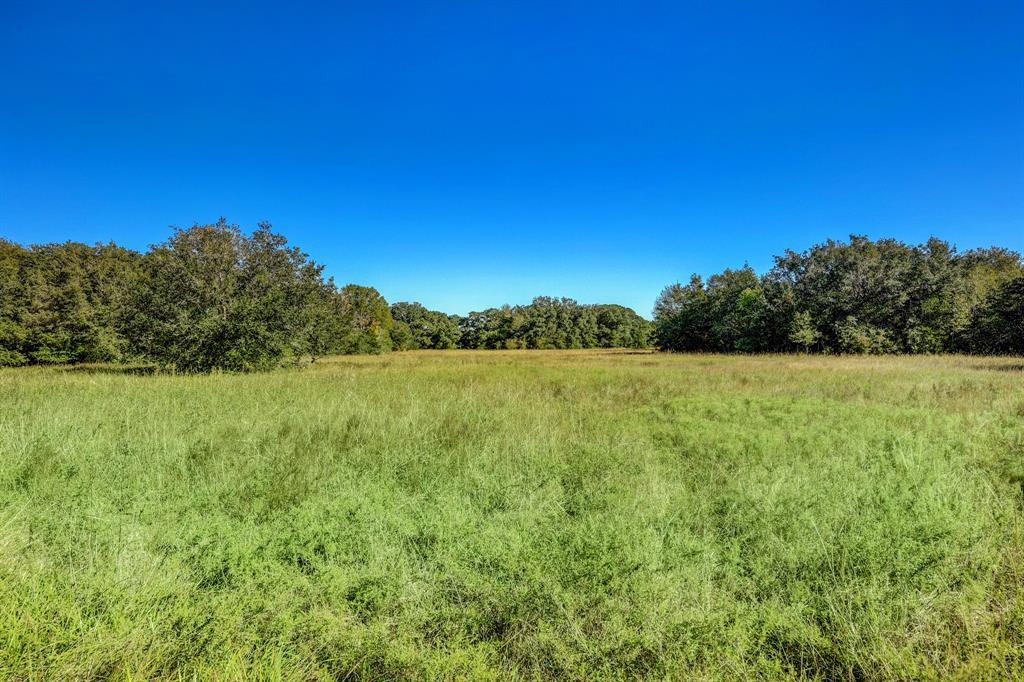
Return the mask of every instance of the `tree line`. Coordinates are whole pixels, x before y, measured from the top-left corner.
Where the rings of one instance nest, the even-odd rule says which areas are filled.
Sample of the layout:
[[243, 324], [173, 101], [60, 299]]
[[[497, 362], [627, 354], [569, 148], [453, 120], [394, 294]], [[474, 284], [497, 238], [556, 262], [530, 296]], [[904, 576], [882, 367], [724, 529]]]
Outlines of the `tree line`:
[[218, 223], [174, 229], [169, 239], [142, 253], [111, 244], [70, 243], [22, 246], [0, 238], [0, 366], [31, 364], [147, 361], [180, 371], [257, 370], [337, 353], [379, 353], [395, 350], [466, 348], [547, 348], [648, 347], [652, 324], [628, 308], [614, 305], [582, 305], [571, 299], [540, 297], [528, 305], [502, 307], [460, 316], [429, 310], [418, 303], [402, 302], [390, 304], [373, 288], [351, 284], [339, 287], [322, 273], [324, 269], [265, 223], [249, 234], [222, 219]]
[[706, 279], [694, 274], [687, 284], [676, 283], [665, 288], [654, 306], [654, 344], [662, 350], [725, 352], [920, 353], [965, 352], [983, 354], [1024, 354], [1024, 264], [1019, 253], [996, 247], [959, 252], [947, 242], [936, 238], [915, 246], [891, 239], [873, 240], [853, 234], [847, 242], [829, 240], [801, 252], [789, 250], [774, 259], [774, 267], [759, 277], [750, 266], [725, 270]]
[[150, 362], [181, 371], [254, 370], [341, 353], [373, 353], [418, 349], [550, 349], [653, 346], [666, 351], [748, 352], [901, 353], [963, 352], [989, 354], [1024, 354], [1024, 264], [1019, 253], [997, 247], [959, 252], [947, 242], [934, 238], [916, 247], [896, 240], [851, 236], [848, 242], [828, 241], [801, 252], [786, 251], [763, 276], [748, 266], [666, 287], [655, 303], [653, 324], [623, 305], [584, 305], [567, 298], [537, 297], [529, 305], [507, 305], [459, 316], [431, 310], [415, 302], [388, 303], [374, 288], [352, 284], [338, 288], [319, 265], [264, 223], [248, 234], [223, 219], [214, 224], [175, 228], [167, 240], [142, 253], [111, 244], [68, 243], [24, 246], [0, 239], [0, 365], [99, 362]]

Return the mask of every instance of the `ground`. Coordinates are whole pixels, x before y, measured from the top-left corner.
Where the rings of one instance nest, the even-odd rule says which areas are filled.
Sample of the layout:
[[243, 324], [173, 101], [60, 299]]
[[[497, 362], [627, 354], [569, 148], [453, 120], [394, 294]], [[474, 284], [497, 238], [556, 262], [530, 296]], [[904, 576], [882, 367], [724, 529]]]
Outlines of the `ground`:
[[449, 351], [328, 359], [307, 367], [253, 375], [174, 376], [106, 367], [0, 370], [0, 677], [18, 679], [150, 678], [305, 679], [366, 678], [655, 678], [992, 679], [1024, 676], [1024, 359], [959, 357], [869, 358], [671, 355], [618, 351]]

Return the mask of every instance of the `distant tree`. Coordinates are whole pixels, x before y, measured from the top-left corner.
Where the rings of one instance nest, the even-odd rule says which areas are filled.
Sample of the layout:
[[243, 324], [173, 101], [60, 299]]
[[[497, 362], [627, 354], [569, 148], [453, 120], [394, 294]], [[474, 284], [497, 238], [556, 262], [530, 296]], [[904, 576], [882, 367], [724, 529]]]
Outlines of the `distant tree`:
[[651, 323], [632, 310], [623, 306], [611, 304], [599, 304], [591, 307], [595, 315], [597, 331], [595, 340], [596, 346], [606, 348], [645, 348], [649, 346], [651, 333]]
[[655, 306], [655, 334], [657, 346], [665, 350], [769, 351], [815, 348], [825, 352], [944, 352], [977, 348], [976, 330], [989, 294], [1014, 278], [1024, 276], [1024, 266], [1018, 253], [998, 248], [973, 250], [961, 254], [947, 242], [934, 238], [916, 247], [889, 239], [875, 241], [853, 234], [847, 243], [830, 240], [802, 252], [787, 251], [775, 259], [775, 266], [759, 279], [749, 267], [711, 275], [706, 285], [696, 275], [686, 287], [676, 284], [664, 289]]
[[458, 347], [461, 334], [458, 316], [449, 315], [438, 311], [429, 311], [428, 318], [432, 329], [431, 340], [433, 349], [453, 349]]
[[695, 274], [686, 286], [676, 283], [665, 288], [655, 303], [654, 314], [654, 331], [655, 343], [659, 349], [679, 352], [686, 351], [706, 351], [712, 349], [712, 310], [708, 294], [700, 277]]
[[857, 320], [855, 316], [850, 316], [836, 326], [839, 350], [844, 353], [861, 354], [882, 354], [895, 352], [897, 347], [889, 332], [879, 327]]
[[29, 297], [23, 319], [28, 330], [27, 351], [33, 361], [43, 363], [67, 363], [110, 359], [100, 348], [99, 331], [94, 321], [87, 293], [87, 278], [82, 265], [79, 249], [88, 249], [86, 245], [69, 243], [32, 248], [32, 266], [27, 278]]
[[986, 307], [990, 302], [991, 295], [1005, 285], [1024, 276], [1024, 262], [1019, 254], [1004, 248], [995, 247], [968, 251], [959, 256], [956, 262], [959, 287], [955, 301], [953, 344], [955, 350], [981, 352], [979, 334], [983, 334], [978, 325], [986, 315]]
[[293, 356], [297, 358], [308, 357], [313, 364], [321, 357], [340, 351], [342, 340], [347, 332], [344, 324], [340, 294], [332, 281], [318, 282], [314, 280], [308, 283], [304, 307], [301, 311], [300, 323], [292, 337]]
[[518, 306], [510, 306], [506, 304], [499, 308], [488, 311], [486, 335], [487, 343], [485, 347], [497, 349], [517, 349], [530, 348], [530, 312], [526, 307]]
[[391, 305], [391, 313], [393, 321], [396, 326], [397, 332], [393, 332], [393, 337], [396, 333], [401, 340], [395, 347], [406, 350], [432, 347], [432, 329], [427, 320], [428, 310], [419, 303], [411, 302], [396, 302]]
[[460, 336], [459, 343], [459, 347], [465, 349], [478, 349], [485, 348], [486, 331], [488, 320], [488, 311], [474, 311], [460, 318], [458, 323]]
[[973, 334], [973, 351], [990, 354], [1011, 354], [1024, 355], [1024, 275], [1004, 283], [989, 293], [983, 305], [979, 306], [974, 313]]
[[462, 347], [482, 349], [514, 349], [527, 347], [524, 335], [527, 320], [520, 307], [505, 305], [500, 308], [491, 308], [484, 311], [473, 312], [461, 320]]
[[760, 278], [748, 265], [664, 288], [655, 304], [653, 324], [622, 305], [583, 305], [572, 299], [540, 296], [527, 305], [505, 305], [457, 317], [404, 301], [390, 306], [376, 290], [351, 284], [339, 291], [318, 265], [263, 223], [249, 236], [224, 221], [178, 230], [144, 255], [110, 244], [90, 246], [72, 242], [25, 247], [0, 239], [0, 365], [149, 359], [184, 371], [251, 370], [333, 353], [381, 353], [392, 349], [645, 347], [653, 341], [659, 349], [681, 351], [756, 352], [794, 350], [859, 353], [970, 351], [984, 353], [1022, 353], [1020, 313], [1024, 262], [1018, 253], [998, 247], [963, 252], [935, 237], [915, 247], [892, 239], [874, 240], [853, 234], [847, 242], [827, 241], [800, 252], [788, 251]]
[[374, 288], [350, 284], [341, 289], [341, 315], [345, 332], [340, 345], [341, 352], [349, 354], [360, 353], [378, 354], [392, 350], [390, 333], [393, 322], [390, 309], [385, 299]]
[[572, 299], [539, 296], [526, 306], [506, 306], [473, 312], [464, 317], [451, 319], [458, 324], [459, 348], [498, 349], [561, 349], [607, 347], [648, 347], [652, 325], [630, 309], [615, 305], [585, 305]]
[[511, 338], [521, 339], [527, 348], [544, 349], [562, 349], [583, 347], [584, 335], [596, 336], [596, 324], [592, 319], [589, 327], [585, 332], [579, 325], [581, 314], [579, 304], [573, 299], [541, 296], [535, 298], [530, 305], [518, 311], [525, 317], [522, 332], [509, 334]]
[[709, 278], [706, 288], [708, 315], [710, 322], [710, 350], [725, 352], [739, 351], [752, 352], [761, 349], [762, 329], [767, 303], [758, 277], [748, 265], [738, 270], [726, 270]]
[[814, 324], [810, 313], [806, 311], [801, 311], [794, 316], [792, 323], [790, 334], [790, 341], [797, 346], [807, 352], [816, 345], [821, 337], [821, 333]]
[[767, 274], [761, 277], [761, 288], [764, 298], [761, 313], [759, 350], [774, 352], [788, 351], [800, 346], [791, 338], [797, 313], [797, 304], [793, 289], [787, 282], [774, 280]]
[[399, 351], [415, 350], [420, 347], [416, 343], [415, 337], [410, 327], [406, 322], [399, 320], [393, 320], [393, 324], [389, 333], [390, 335], [392, 350]]
[[419, 303], [398, 302], [391, 305], [391, 314], [395, 322], [405, 324], [411, 337], [409, 349], [419, 348], [446, 349], [457, 347], [461, 333], [459, 327], [457, 319], [442, 312], [427, 309]]
[[956, 249], [946, 242], [932, 237], [924, 244], [912, 249], [912, 266], [906, 277], [905, 286], [910, 293], [907, 310], [908, 318], [904, 326], [903, 350], [916, 353], [940, 352], [951, 346], [957, 324], [957, 300], [962, 294], [962, 283], [956, 272]]
[[[839, 334], [841, 329], [878, 329], [895, 342], [902, 342], [906, 337], [906, 327], [912, 316], [916, 284], [911, 275], [915, 266], [915, 250], [895, 240], [881, 240], [874, 242], [862, 236], [853, 235], [848, 243], [830, 241], [814, 246], [802, 253], [787, 251], [785, 255], [777, 258], [773, 278], [789, 282], [802, 309], [809, 311], [814, 319], [830, 323], [822, 327], [825, 346], [838, 350], [843, 346]], [[857, 321], [853, 327], [846, 322], [851, 317]]]

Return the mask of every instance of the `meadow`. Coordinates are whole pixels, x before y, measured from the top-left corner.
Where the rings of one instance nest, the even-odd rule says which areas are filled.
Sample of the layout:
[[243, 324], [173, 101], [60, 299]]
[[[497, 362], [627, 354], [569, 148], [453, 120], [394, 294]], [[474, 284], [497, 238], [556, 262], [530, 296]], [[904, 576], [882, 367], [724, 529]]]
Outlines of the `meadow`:
[[0, 369], [0, 679], [779, 679], [1024, 679], [1024, 359], [958, 356], [866, 357], [682, 355], [593, 351], [431, 351], [328, 358], [307, 367], [260, 374], [172, 375], [104, 366]]

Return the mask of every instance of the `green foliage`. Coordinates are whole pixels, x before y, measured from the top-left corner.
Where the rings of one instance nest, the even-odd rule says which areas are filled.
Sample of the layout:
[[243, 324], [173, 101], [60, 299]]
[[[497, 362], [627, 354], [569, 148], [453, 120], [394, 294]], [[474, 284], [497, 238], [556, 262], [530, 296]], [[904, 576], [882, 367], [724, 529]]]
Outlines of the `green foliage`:
[[616, 305], [583, 306], [570, 299], [539, 297], [527, 306], [508, 306], [460, 317], [426, 309], [418, 303], [389, 304], [375, 289], [351, 284], [339, 290], [332, 280], [324, 280], [321, 267], [263, 223], [249, 236], [223, 219], [215, 224], [173, 230], [172, 236], [143, 255], [111, 244], [92, 247], [77, 243], [24, 247], [0, 239], [0, 366], [140, 360], [187, 372], [259, 370], [336, 353], [375, 354], [397, 349], [647, 347], [651, 325], [630, 310]]
[[403, 321], [399, 320], [393, 320], [390, 336], [393, 350], [398, 351], [416, 350], [420, 347], [417, 343], [410, 325]]
[[1014, 680], [1024, 678], [1024, 510], [1021, 504], [1024, 387], [1018, 361], [999, 358], [722, 357], [580, 351], [455, 353], [329, 358], [309, 367], [258, 374], [134, 376], [110, 367], [73, 371], [29, 367], [0, 373], [0, 679], [335, 680], [339, 679], [678, 680]]
[[646, 348], [652, 342], [662, 350], [759, 353], [799, 350], [833, 353], [1008, 353], [1019, 347], [1013, 281], [1024, 276], [1020, 255], [1000, 247], [960, 252], [937, 238], [917, 246], [853, 235], [848, 243], [829, 241], [800, 253], [788, 251], [760, 278], [749, 266], [666, 287], [655, 304], [653, 325], [628, 308], [615, 305], [583, 305], [569, 298], [537, 297], [529, 304], [486, 309], [461, 317], [427, 309], [418, 303], [399, 302], [390, 306], [374, 288], [350, 285], [339, 290], [308, 257], [263, 223], [250, 236], [223, 221], [177, 231], [143, 255], [114, 245], [54, 244], [25, 247], [0, 239], [0, 366], [140, 360], [190, 372], [259, 370], [336, 353], [356, 354], [418, 349], [501, 349]]
[[711, 330], [715, 350], [729, 352], [733, 351], [752, 352], [760, 349], [762, 336], [761, 329], [767, 302], [758, 277], [748, 265], [739, 270], [727, 270], [711, 277], [707, 286], [709, 314], [712, 321]]
[[656, 345], [663, 350], [733, 352], [789, 351], [795, 347], [826, 352], [875, 353], [903, 352], [930, 353], [958, 351], [989, 352], [984, 342], [972, 328], [992, 293], [1009, 280], [1024, 275], [1024, 265], [1017, 253], [997, 248], [958, 253], [947, 243], [934, 238], [919, 246], [910, 246], [896, 240], [872, 240], [854, 234], [847, 243], [828, 241], [800, 253], [789, 251], [776, 259], [775, 267], [759, 279], [749, 267], [713, 275], [705, 285], [696, 275], [686, 287], [674, 285], [665, 290], [655, 305]]
[[[129, 325], [136, 346], [147, 357], [182, 371], [190, 372], [220, 369], [239, 371], [265, 369], [278, 364], [302, 337], [303, 326], [310, 322], [310, 307], [322, 290], [321, 269], [298, 249], [286, 246], [286, 240], [264, 223], [249, 237], [222, 219], [217, 223], [176, 230], [167, 242], [151, 249], [143, 260], [143, 281], [136, 293]], [[315, 344], [306, 339], [307, 351]]]
[[389, 351], [393, 348], [390, 333], [393, 322], [388, 304], [375, 288], [349, 284], [340, 290], [342, 324], [345, 331], [340, 343], [340, 352], [348, 354], [364, 353], [377, 354]]
[[769, 331], [771, 308], [765, 286], [750, 267], [746, 266], [739, 270], [727, 270], [711, 277], [706, 284], [695, 274], [688, 285], [672, 285], [664, 290], [655, 305], [655, 332], [659, 347], [665, 350], [685, 351], [752, 352], [764, 350], [771, 335]]
[[651, 331], [650, 323], [631, 310], [622, 306], [601, 304], [593, 305], [580, 304], [572, 299], [541, 296], [524, 306], [505, 306], [472, 313], [458, 320], [460, 348], [469, 349], [560, 349], [605, 347], [644, 348], [648, 347]]
[[712, 350], [712, 320], [708, 293], [700, 277], [694, 273], [686, 287], [678, 283], [669, 286], [661, 293], [654, 306], [655, 341], [660, 349], [680, 352]]
[[648, 348], [651, 342], [652, 327], [650, 323], [631, 309], [623, 306], [612, 304], [598, 304], [590, 307], [595, 316], [594, 346], [602, 348]]
[[0, 239], [0, 367], [20, 365], [28, 362], [25, 345], [28, 333], [24, 323], [24, 314], [27, 307], [27, 293], [24, 281], [29, 254], [27, 250], [9, 241]]
[[837, 325], [836, 334], [839, 350], [844, 353], [863, 354], [882, 354], [894, 352], [897, 347], [887, 331], [873, 325], [859, 321], [850, 315], [847, 319]]
[[801, 311], [794, 316], [790, 333], [790, 338], [791, 342], [805, 351], [808, 352], [816, 345], [821, 337], [821, 333], [814, 324], [809, 312], [805, 311]]
[[[391, 315], [396, 324], [400, 323], [406, 328], [396, 332], [403, 342], [400, 348], [397, 344], [396, 349], [406, 350], [417, 349], [449, 349], [457, 347], [461, 336], [457, 317], [448, 315], [442, 312], [429, 310], [418, 303], [398, 302], [391, 305]], [[407, 332], [410, 338], [404, 338]]]
[[13, 348], [20, 345], [20, 340], [17, 336], [17, 330], [13, 330], [10, 326], [5, 323], [0, 323], [0, 367], [16, 367], [19, 365], [26, 365], [30, 359]]
[[298, 331], [293, 341], [293, 355], [299, 357], [308, 356], [312, 362], [326, 355], [339, 352], [342, 342], [348, 331], [345, 325], [342, 300], [332, 281], [320, 282], [314, 280], [309, 282], [305, 305], [300, 311]]
[[989, 293], [982, 305], [978, 307], [975, 313], [973, 329], [975, 348], [984, 353], [1024, 355], [1024, 275], [1006, 282]]
[[27, 249], [0, 239], [0, 364], [88, 362], [126, 360], [130, 351], [118, 325], [125, 308], [127, 292], [139, 263], [139, 255], [111, 244], [90, 246], [73, 242], [36, 246]]

